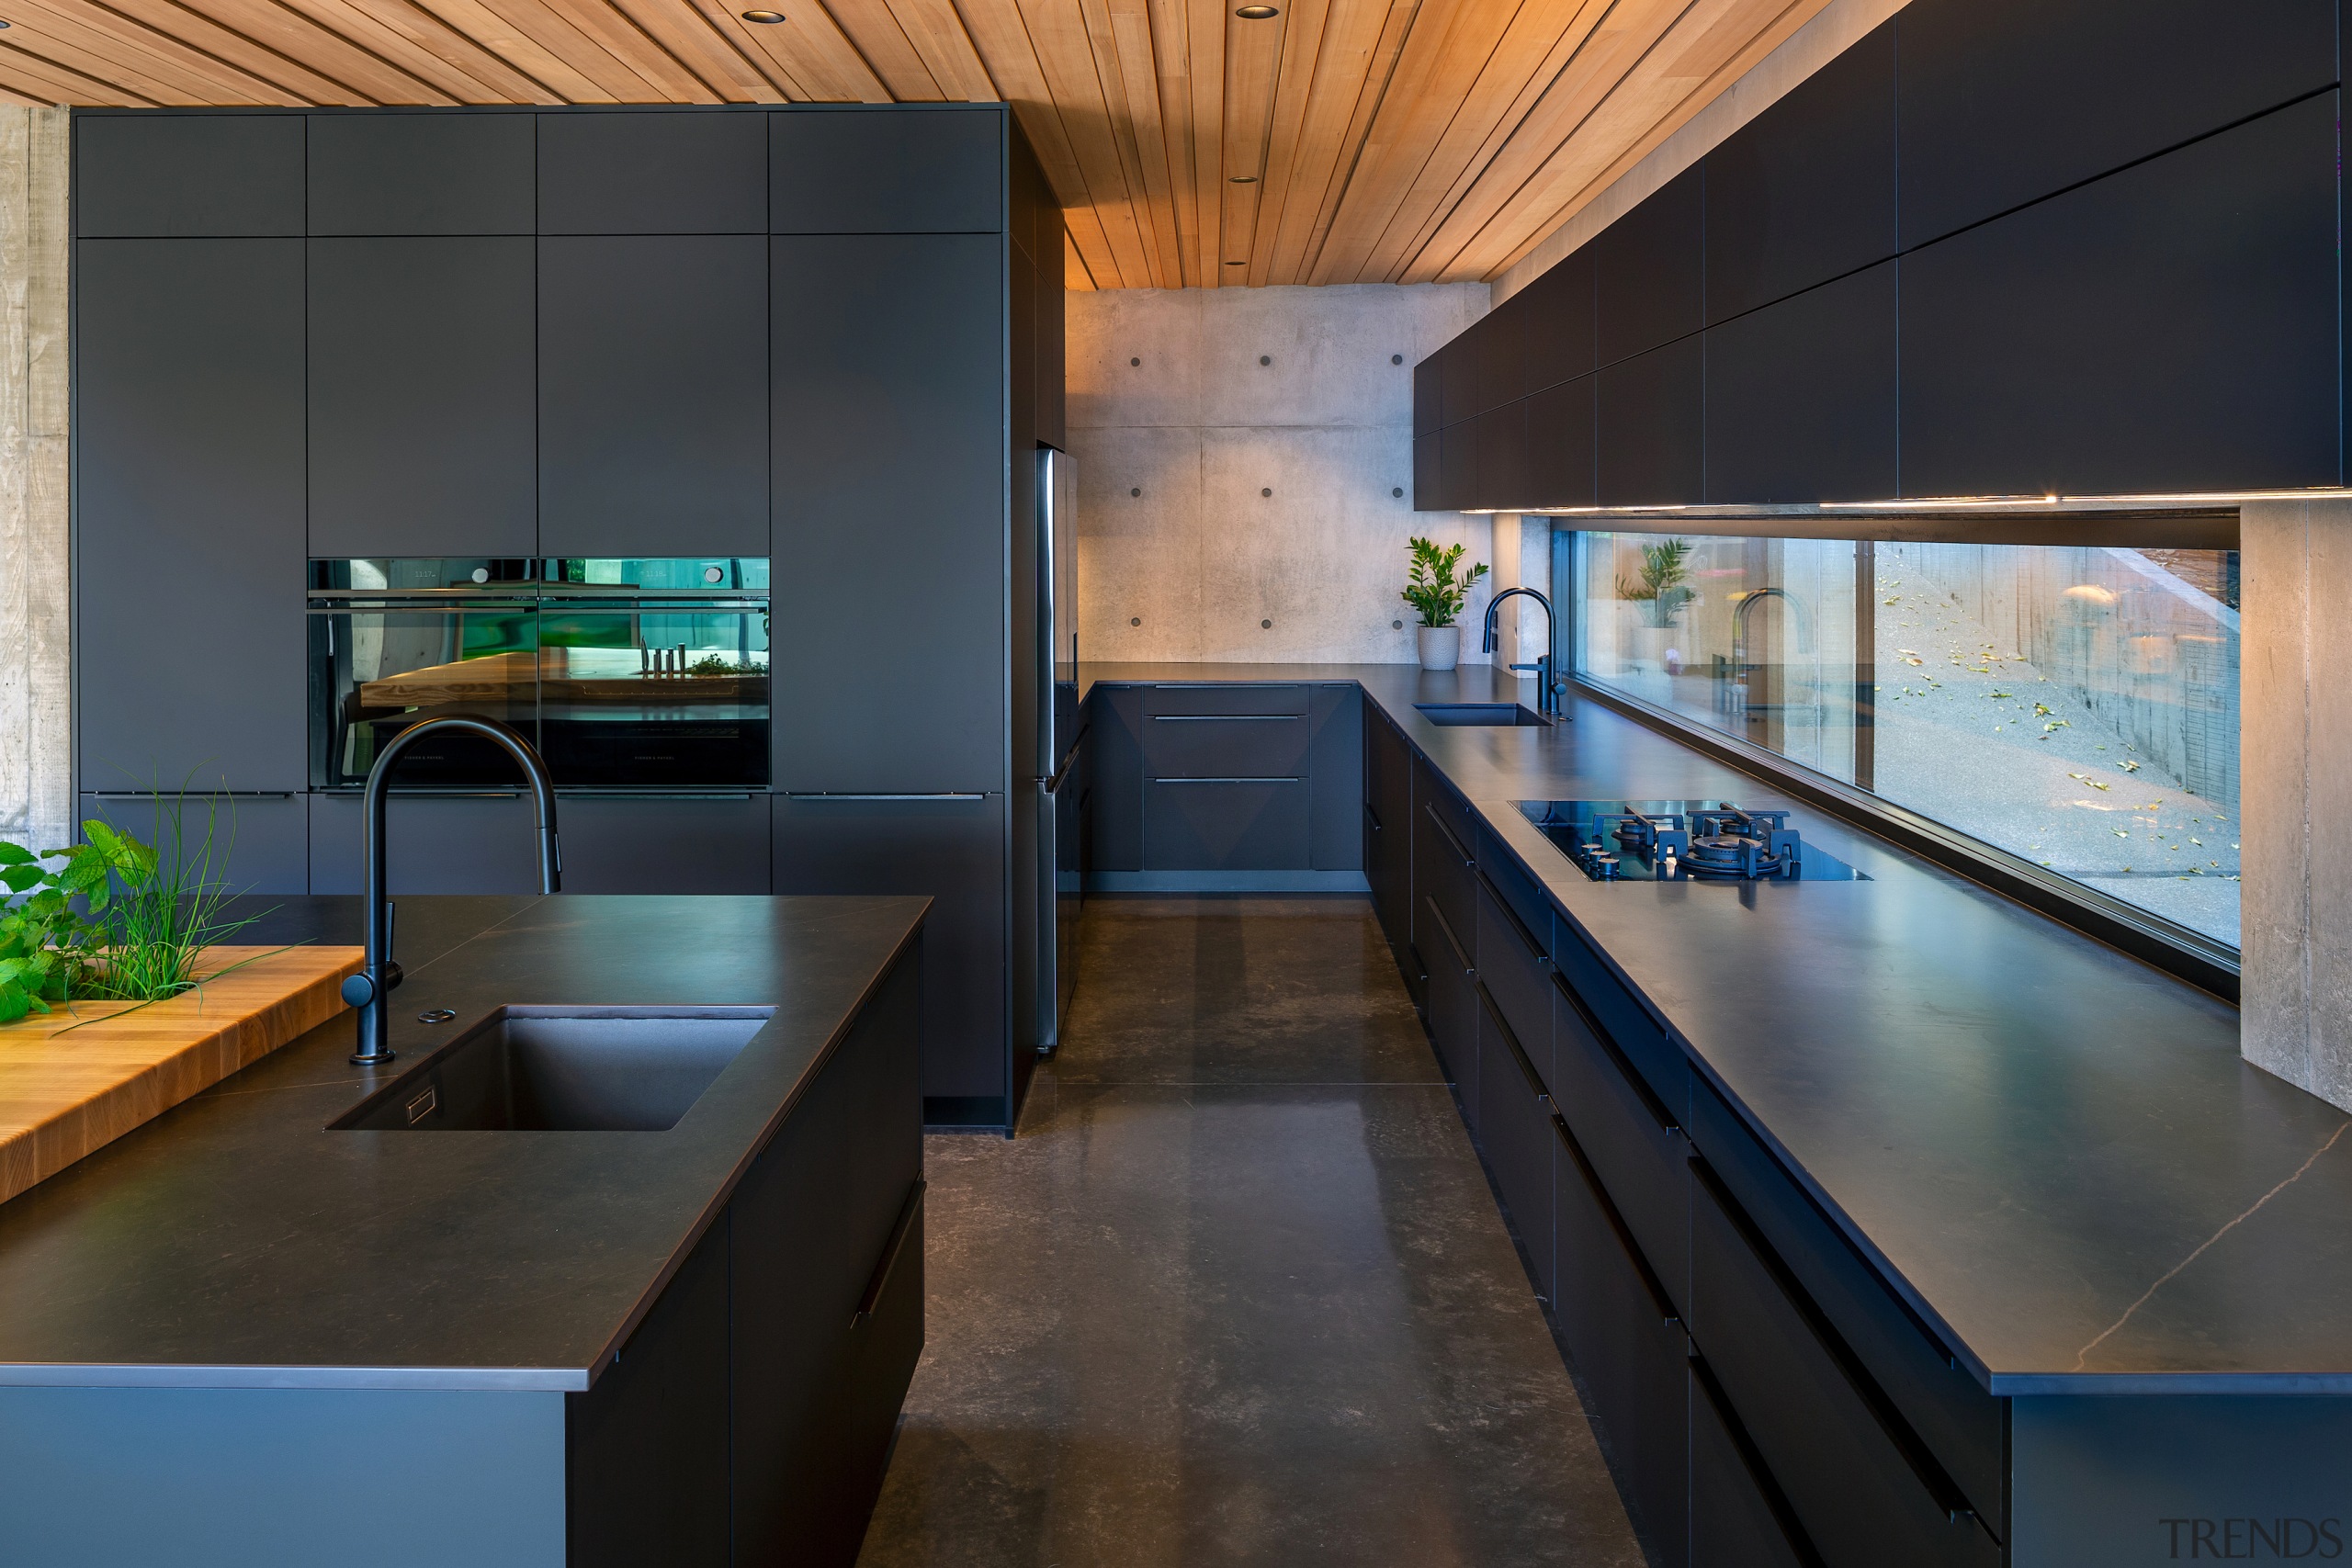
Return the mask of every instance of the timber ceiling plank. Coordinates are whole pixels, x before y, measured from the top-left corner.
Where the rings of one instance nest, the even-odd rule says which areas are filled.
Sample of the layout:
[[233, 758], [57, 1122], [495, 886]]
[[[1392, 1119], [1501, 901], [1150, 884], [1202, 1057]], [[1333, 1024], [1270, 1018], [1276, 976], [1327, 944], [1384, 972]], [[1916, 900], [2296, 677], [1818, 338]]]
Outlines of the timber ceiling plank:
[[978, 51], [972, 37], [950, 0], [890, 0], [890, 8], [946, 101], [988, 102], [999, 99], [1000, 92]]
[[1419, 169], [1396, 195], [1396, 207], [1364, 263], [1366, 278], [1395, 282], [1414, 258], [1448, 195], [1487, 160], [1490, 142], [1543, 65], [1589, 32], [1591, 20], [1585, 0], [1524, 0]]
[[937, 102], [944, 96], [940, 85], [886, 0], [828, 0], [828, 7], [835, 21], [896, 102]]
[[224, 100], [240, 105], [284, 102], [285, 90], [169, 38], [78, 0], [27, 0], [12, 9], [11, 46], [97, 83], [107, 83], [134, 100], [153, 104], [200, 104], [218, 101], [212, 95], [232, 95]]
[[1400, 197], [1431, 154], [1521, 7], [1519, 0], [1438, 0], [1424, 6], [1406, 42], [1389, 86], [1367, 132], [1363, 152], [1348, 186], [1311, 277], [1317, 283], [1368, 282], [1372, 254]]
[[33, 103], [286, 105], [1009, 101], [1065, 210], [1064, 270], [1073, 288], [1204, 287], [1489, 278], [1521, 258], [1828, 4], [1828, 0], [1277, 0], [1274, 17], [1236, 17], [1238, 0], [800, 0], [778, 25], [746, 24], [730, 0], [16, 0], [0, 50], [0, 97]]
[[513, 63], [409, 0], [284, 0], [322, 26], [340, 32], [441, 89], [454, 102], [468, 104], [553, 101], [549, 89]]

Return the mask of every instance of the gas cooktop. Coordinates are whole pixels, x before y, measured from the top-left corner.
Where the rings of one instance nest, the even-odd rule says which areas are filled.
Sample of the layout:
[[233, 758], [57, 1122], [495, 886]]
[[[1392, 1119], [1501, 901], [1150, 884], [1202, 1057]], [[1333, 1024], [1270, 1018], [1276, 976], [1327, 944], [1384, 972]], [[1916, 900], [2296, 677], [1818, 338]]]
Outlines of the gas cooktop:
[[1817, 847], [1803, 842], [1786, 810], [1747, 810], [1730, 803], [1698, 800], [1619, 800], [1611, 801], [1521, 801], [1514, 804], [1592, 880], [1720, 881], [1869, 881], [1866, 874]]

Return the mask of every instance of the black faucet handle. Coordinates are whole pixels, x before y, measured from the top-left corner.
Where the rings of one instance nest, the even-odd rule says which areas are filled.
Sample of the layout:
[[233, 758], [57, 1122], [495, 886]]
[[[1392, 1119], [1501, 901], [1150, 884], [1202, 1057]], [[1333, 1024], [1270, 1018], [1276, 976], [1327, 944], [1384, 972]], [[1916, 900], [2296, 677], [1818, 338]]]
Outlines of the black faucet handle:
[[[363, 970], [345, 978], [339, 988], [343, 999], [354, 1009], [367, 1009], [378, 998], [379, 978]], [[404, 978], [404, 971], [397, 962], [389, 960], [383, 964], [380, 978], [380, 991], [387, 995], [401, 985]]]

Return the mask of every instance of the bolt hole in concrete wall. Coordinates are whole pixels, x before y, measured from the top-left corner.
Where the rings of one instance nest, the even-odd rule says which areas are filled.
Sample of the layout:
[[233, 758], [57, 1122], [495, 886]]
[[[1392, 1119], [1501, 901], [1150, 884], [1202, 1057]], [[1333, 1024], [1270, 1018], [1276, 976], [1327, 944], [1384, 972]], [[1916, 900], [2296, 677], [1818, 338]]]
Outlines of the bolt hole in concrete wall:
[[[1489, 292], [1483, 284], [1096, 291], [1067, 297], [1070, 441], [1079, 467], [1079, 592], [1081, 643], [1099, 660], [1411, 662], [1417, 658], [1411, 619], [1397, 617], [1410, 536], [1467, 544], [1472, 558], [1497, 564], [1464, 616], [1474, 629], [1491, 587], [1520, 581], [1515, 526], [1501, 562], [1488, 517], [1415, 511], [1396, 475], [1411, 472], [1411, 367], [1485, 314]], [[1465, 660], [1479, 660], [1475, 635], [1465, 638]]]

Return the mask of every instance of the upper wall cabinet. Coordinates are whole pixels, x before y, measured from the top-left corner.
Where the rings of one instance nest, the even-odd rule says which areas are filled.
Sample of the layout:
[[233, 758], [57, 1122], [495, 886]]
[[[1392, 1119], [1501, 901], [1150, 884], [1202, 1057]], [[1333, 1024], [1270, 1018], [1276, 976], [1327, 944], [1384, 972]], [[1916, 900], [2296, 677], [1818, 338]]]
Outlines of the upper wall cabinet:
[[[885, 108], [815, 107], [777, 111], [770, 114], [770, 221], [776, 233], [992, 232], [1001, 229], [1005, 206], [1001, 110], [967, 107], [916, 110], [896, 106]], [[1053, 255], [1032, 254], [1038, 265], [1060, 265], [1057, 224]]]
[[1595, 270], [1593, 247], [1588, 245], [1557, 264], [1529, 284], [1520, 297], [1527, 301], [1524, 385], [1532, 392], [1589, 374], [1596, 367]]
[[1912, 247], [2329, 85], [2338, 79], [2335, 0], [1917, 0], [1898, 14], [1902, 243]]
[[1906, 255], [1902, 264], [1902, 477], [1905, 494], [2109, 493], [2338, 483], [2336, 183], [2338, 95], [2330, 92]]
[[1532, 312], [1523, 290], [1494, 309], [1481, 323], [1478, 369], [1481, 405], [1487, 410], [1498, 409], [1521, 398], [1526, 391], [1530, 321]]
[[1507, 509], [1522, 508], [1538, 504], [1532, 495], [1528, 461], [1528, 402], [1522, 399], [1491, 409], [1473, 422], [1477, 446], [1476, 463], [1476, 483], [1472, 504], [1481, 508]]
[[1606, 366], [1700, 330], [1703, 324], [1704, 236], [1703, 164], [1685, 171], [1611, 225], [1590, 243], [1596, 268], [1599, 361]]
[[1703, 500], [1704, 386], [1702, 341], [1691, 336], [1602, 369], [1597, 379], [1597, 490], [1600, 505], [1639, 506], [1696, 503]]
[[528, 112], [465, 114], [315, 114], [309, 117], [309, 232], [313, 235], [529, 235], [535, 231], [535, 116]]
[[768, 460], [767, 241], [761, 235], [649, 235], [538, 241], [539, 549], [546, 554], [610, 555], [673, 554], [768, 554]]
[[76, 114], [73, 123], [77, 142], [74, 190], [75, 232], [83, 238], [190, 236], [237, 237], [300, 236], [304, 231], [304, 118], [298, 115], [210, 115], [149, 117]]
[[1595, 505], [1595, 377], [1589, 376], [1539, 391], [1527, 400], [1525, 471], [1530, 498], [1524, 504], [1547, 507], [1580, 507]]
[[1416, 364], [1413, 373], [1414, 431], [1417, 436], [1431, 434], [1442, 426], [1441, 362], [1435, 355]]
[[1483, 321], [1474, 324], [1440, 352], [1441, 397], [1443, 424], [1452, 425], [1475, 416], [1487, 406], [1482, 396], [1481, 378], [1484, 340]]
[[308, 247], [309, 545], [312, 556], [527, 556], [536, 552], [537, 489], [535, 397], [535, 243], [527, 237], [355, 237], [314, 239]]
[[75, 247], [76, 667], [80, 784], [84, 789], [164, 788], [299, 791], [305, 786], [303, 291], [303, 241], [289, 239], [89, 240]]
[[767, 232], [767, 118], [764, 114], [619, 110], [537, 116], [538, 228], [542, 234], [754, 234]]
[[1895, 248], [1895, 24], [1890, 21], [1836, 58], [1707, 155], [1705, 174], [1705, 302], [1709, 322], [1717, 322], [1893, 255]]
[[1896, 494], [1897, 263], [1890, 260], [1713, 327], [1705, 336], [1706, 500], [1709, 503], [1788, 503], [1880, 499]]

